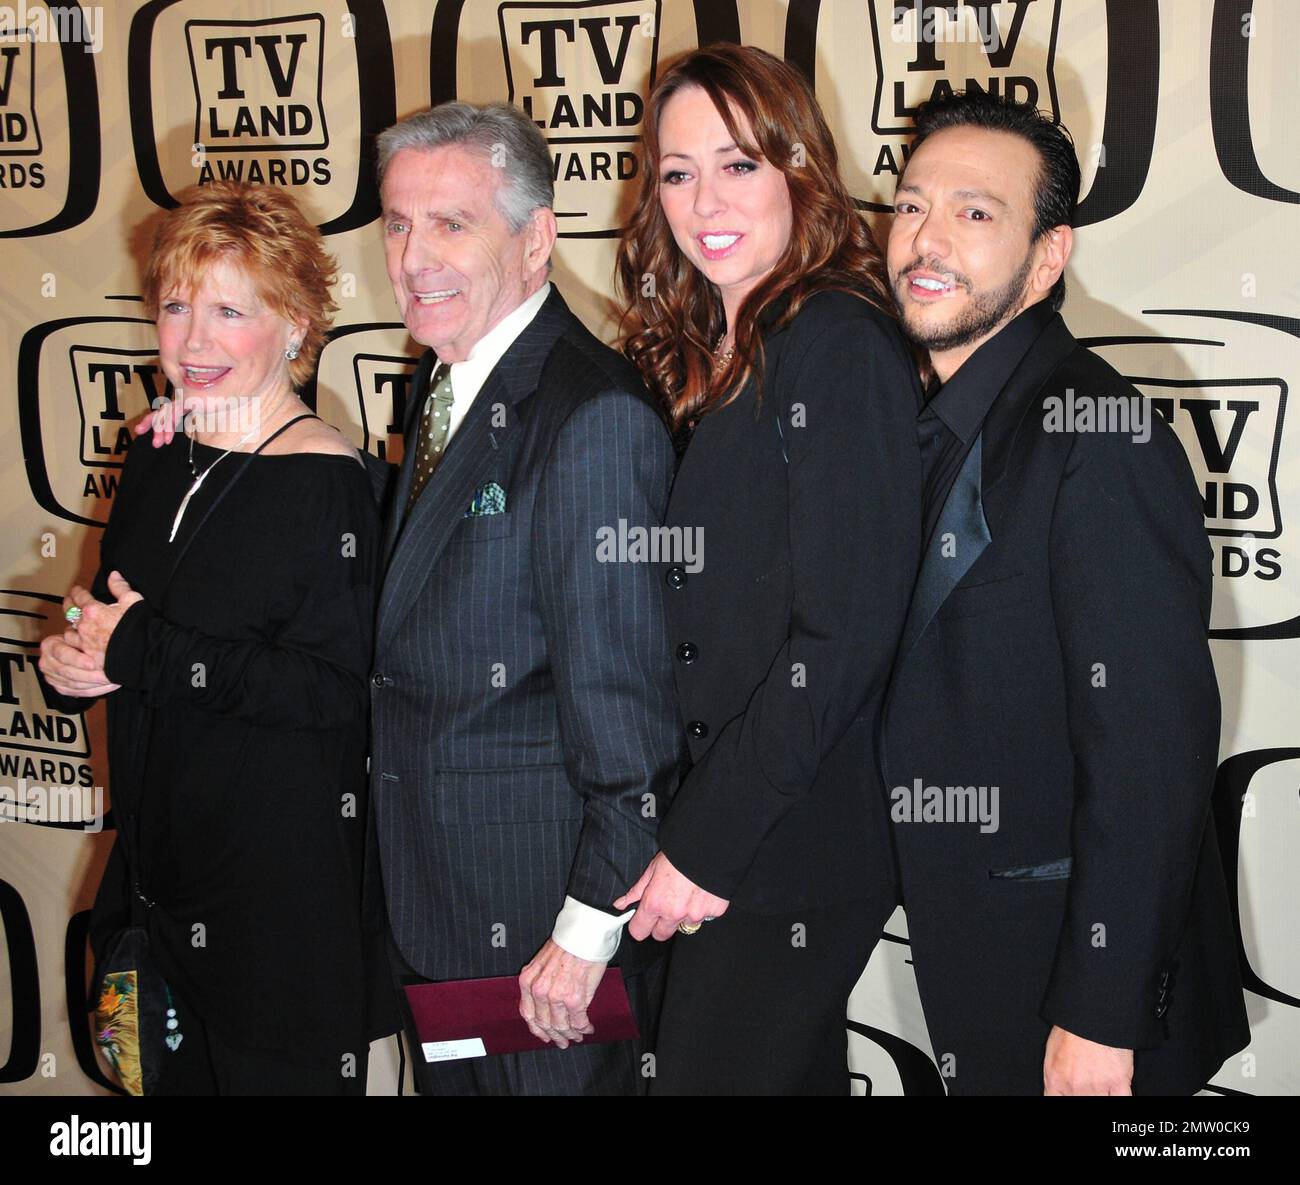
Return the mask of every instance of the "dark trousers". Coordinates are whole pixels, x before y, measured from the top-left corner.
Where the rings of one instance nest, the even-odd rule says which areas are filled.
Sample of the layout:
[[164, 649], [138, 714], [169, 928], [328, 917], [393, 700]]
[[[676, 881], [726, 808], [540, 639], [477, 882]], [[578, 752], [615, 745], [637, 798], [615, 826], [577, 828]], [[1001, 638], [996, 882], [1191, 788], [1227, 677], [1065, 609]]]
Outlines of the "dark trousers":
[[276, 1054], [247, 1050], [232, 1045], [206, 1026], [173, 988], [172, 996], [182, 1040], [177, 1050], [165, 1050], [161, 1056], [161, 1073], [155, 1094], [177, 1096], [251, 1095], [256, 1096], [353, 1096], [365, 1094], [367, 1067], [364, 1055], [357, 1066], [298, 1064]]
[[732, 909], [694, 934], [675, 937], [658, 1034], [652, 1095], [845, 1095], [850, 1092], [846, 1023], [847, 1002], [892, 911], [894, 901], [881, 898], [771, 915]]
[[[653, 1064], [646, 1057], [653, 1047], [653, 1028], [662, 994], [664, 958], [637, 961], [623, 970], [631, 1008], [642, 1036], [637, 1040], [594, 1044], [572, 1043], [564, 1051], [559, 1048], [428, 1063], [421, 1057], [421, 1046], [404, 993], [399, 991], [404, 1030], [416, 1088], [421, 1095], [564, 1096], [624, 1096], [645, 1094]], [[398, 985], [429, 982], [418, 975], [390, 945], [390, 955]], [[632, 941], [624, 936], [624, 946]]]

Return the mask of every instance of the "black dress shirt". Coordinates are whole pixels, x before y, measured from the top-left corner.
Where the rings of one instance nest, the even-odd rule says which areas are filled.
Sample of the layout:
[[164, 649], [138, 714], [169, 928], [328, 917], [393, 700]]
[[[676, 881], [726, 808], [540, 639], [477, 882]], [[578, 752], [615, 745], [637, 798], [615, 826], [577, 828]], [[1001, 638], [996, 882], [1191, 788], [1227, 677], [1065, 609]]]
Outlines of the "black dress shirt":
[[923, 468], [924, 541], [927, 545], [957, 475], [988, 414], [1012, 374], [1054, 314], [1045, 301], [1025, 309], [973, 353], [945, 385], [930, 389], [918, 413], [917, 428]]

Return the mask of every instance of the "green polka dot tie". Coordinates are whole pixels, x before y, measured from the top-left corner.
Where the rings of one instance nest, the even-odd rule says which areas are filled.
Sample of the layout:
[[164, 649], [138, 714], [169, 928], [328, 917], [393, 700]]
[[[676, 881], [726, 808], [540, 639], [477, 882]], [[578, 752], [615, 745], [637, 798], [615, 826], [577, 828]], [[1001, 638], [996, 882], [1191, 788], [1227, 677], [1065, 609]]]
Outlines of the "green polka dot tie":
[[416, 450], [414, 475], [406, 507], [408, 514], [441, 460], [447, 444], [453, 395], [449, 365], [439, 364], [432, 377], [431, 390], [425, 402], [415, 446]]

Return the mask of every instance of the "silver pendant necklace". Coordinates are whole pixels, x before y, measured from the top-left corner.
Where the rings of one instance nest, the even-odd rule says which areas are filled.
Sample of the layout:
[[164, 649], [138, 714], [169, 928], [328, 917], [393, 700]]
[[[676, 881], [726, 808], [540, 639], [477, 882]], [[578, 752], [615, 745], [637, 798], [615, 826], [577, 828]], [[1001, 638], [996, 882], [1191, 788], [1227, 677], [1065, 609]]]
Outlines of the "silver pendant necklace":
[[191, 433], [189, 447], [189, 467], [194, 480], [181, 501], [174, 519], [169, 536], [169, 543], [174, 541], [180, 524], [191, 500], [212, 470], [241, 445], [252, 439], [259, 430], [255, 427], [235, 444], [226, 450], [200, 474], [195, 467], [193, 454], [195, 435]]

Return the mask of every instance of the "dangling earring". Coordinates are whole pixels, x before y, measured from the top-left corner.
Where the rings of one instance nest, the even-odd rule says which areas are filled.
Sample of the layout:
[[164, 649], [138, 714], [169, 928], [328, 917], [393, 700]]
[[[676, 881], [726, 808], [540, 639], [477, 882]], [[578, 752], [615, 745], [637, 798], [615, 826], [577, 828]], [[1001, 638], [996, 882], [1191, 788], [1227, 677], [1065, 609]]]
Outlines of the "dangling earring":
[[291, 344], [284, 352], [285, 358], [288, 360], [293, 360], [297, 358], [299, 351], [299, 345], [295, 344]]

